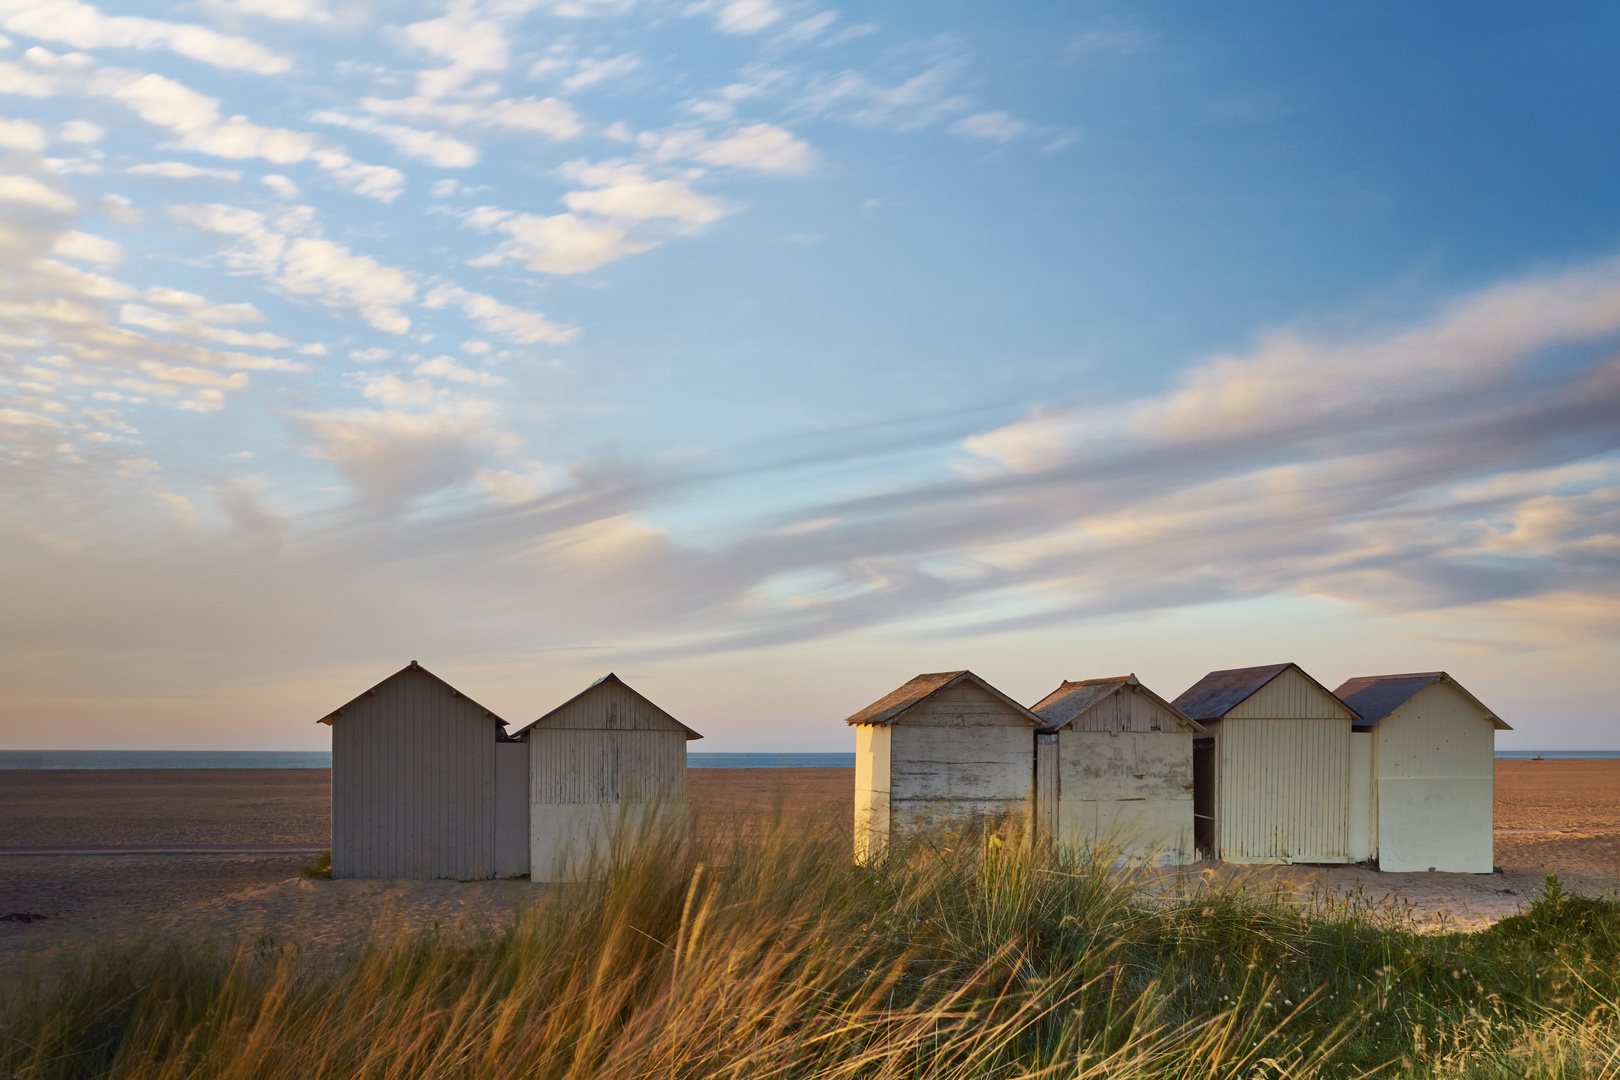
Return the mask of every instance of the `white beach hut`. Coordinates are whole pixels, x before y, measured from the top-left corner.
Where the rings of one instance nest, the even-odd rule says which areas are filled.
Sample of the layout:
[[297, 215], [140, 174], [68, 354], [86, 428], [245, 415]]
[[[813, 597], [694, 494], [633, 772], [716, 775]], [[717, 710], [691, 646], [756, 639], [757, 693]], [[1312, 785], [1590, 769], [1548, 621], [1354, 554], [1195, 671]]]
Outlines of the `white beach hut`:
[[1126, 858], [1149, 859], [1159, 865], [1183, 864], [1193, 857], [1195, 836], [1193, 741], [1205, 729], [1131, 676], [1065, 682], [1031, 709], [1053, 731], [1042, 734], [1037, 755], [1037, 814], [1043, 828], [1064, 845], [1115, 844]]
[[1468, 873], [1491, 873], [1493, 864], [1494, 736], [1510, 727], [1444, 671], [1354, 678], [1341, 685], [1334, 693], [1361, 716], [1352, 732], [1350, 849], [1353, 859], [1375, 858], [1381, 870], [1399, 872], [1435, 870]]
[[855, 855], [862, 863], [883, 858], [892, 840], [905, 831], [937, 824], [1011, 817], [1027, 828], [1032, 825], [1035, 733], [1043, 724], [1039, 717], [971, 672], [966, 670], [919, 675], [846, 720], [856, 728]]
[[1236, 863], [1349, 862], [1350, 735], [1360, 715], [1293, 663], [1212, 672], [1173, 701], [1173, 705], [1212, 734], [1207, 748], [1195, 743], [1195, 800], [1213, 808], [1213, 826], [1203, 844], [1213, 857]]
[[686, 742], [702, 737], [610, 673], [564, 703], [512, 735], [513, 740], [527, 745], [529, 756], [529, 872], [533, 881], [578, 881], [592, 857], [605, 855], [619, 829], [634, 830], [674, 819], [683, 824], [687, 816]]
[[318, 721], [333, 727], [332, 874], [339, 878], [481, 879], [495, 876], [496, 754], [498, 734], [506, 722], [412, 660], [410, 664]]

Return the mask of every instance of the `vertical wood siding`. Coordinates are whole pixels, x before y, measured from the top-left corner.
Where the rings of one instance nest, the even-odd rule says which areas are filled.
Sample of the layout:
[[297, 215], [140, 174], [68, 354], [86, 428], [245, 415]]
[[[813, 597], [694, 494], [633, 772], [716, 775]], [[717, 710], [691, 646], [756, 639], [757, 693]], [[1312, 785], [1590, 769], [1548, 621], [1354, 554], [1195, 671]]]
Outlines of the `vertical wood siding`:
[[1255, 693], [1226, 714], [1226, 718], [1301, 718], [1308, 719], [1351, 718], [1351, 713], [1339, 700], [1293, 668], [1288, 668]]
[[530, 875], [536, 881], [576, 880], [586, 869], [592, 856], [605, 856], [619, 831], [650, 826], [653, 812], [663, 819], [672, 815], [684, 821], [687, 811], [686, 760], [686, 730], [618, 684], [609, 682], [596, 686], [530, 730]]
[[890, 832], [890, 766], [891, 729], [884, 725], [856, 724], [856, 772], [854, 818], [854, 845], [856, 861], [862, 865], [882, 861], [887, 852]]
[[1175, 732], [1181, 729], [1181, 721], [1147, 695], [1127, 687], [1108, 696], [1072, 720], [1067, 726], [1077, 731], [1132, 732]]
[[346, 878], [483, 879], [494, 875], [496, 720], [428, 675], [408, 671], [388, 681], [333, 719], [333, 876]]
[[1034, 806], [1037, 838], [1044, 844], [1056, 843], [1060, 835], [1060, 823], [1059, 804], [1062, 785], [1060, 775], [1060, 734], [1055, 732], [1047, 733], [1036, 734], [1036, 783]]
[[890, 798], [891, 832], [944, 823], [1011, 817], [1027, 828], [1031, 823], [1034, 771], [1034, 724], [974, 683], [963, 681], [931, 697], [891, 724], [891, 777]]
[[530, 772], [529, 767], [530, 743], [519, 742], [496, 742], [496, 836], [495, 843], [496, 877], [506, 878], [526, 875], [530, 872], [529, 801]]
[[1076, 731], [1066, 727], [1058, 733], [1058, 835], [1066, 845], [1104, 844], [1118, 849], [1126, 859], [1147, 859], [1160, 866], [1188, 862], [1193, 854], [1193, 733], [1172, 731]]
[[1376, 856], [1376, 849], [1372, 841], [1372, 792], [1376, 783], [1373, 771], [1373, 734], [1353, 731], [1350, 735], [1348, 851], [1350, 861], [1360, 862]]
[[1219, 725], [1218, 833], [1221, 859], [1239, 863], [1348, 862], [1348, 792], [1350, 724], [1348, 718], [1237, 718], [1230, 713]]
[[1491, 873], [1493, 860], [1494, 727], [1469, 700], [1443, 681], [1426, 686], [1372, 729], [1377, 743], [1377, 786], [1378, 856], [1380, 869], [1394, 872], [1435, 870], [1470, 873]]

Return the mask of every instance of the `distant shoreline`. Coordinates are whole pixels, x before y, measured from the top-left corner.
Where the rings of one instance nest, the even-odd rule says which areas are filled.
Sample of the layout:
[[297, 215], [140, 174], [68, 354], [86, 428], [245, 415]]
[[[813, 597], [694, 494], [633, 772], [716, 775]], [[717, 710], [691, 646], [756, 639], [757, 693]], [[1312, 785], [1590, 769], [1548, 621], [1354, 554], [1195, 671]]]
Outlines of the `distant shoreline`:
[[[0, 770], [236, 769], [330, 769], [330, 751], [250, 751], [0, 750]], [[804, 768], [854, 768], [854, 753], [729, 753], [689, 752], [688, 768], [751, 769]], [[1607, 760], [1620, 759], [1620, 750], [1498, 750], [1494, 756], [1497, 761], [1513, 760]]]

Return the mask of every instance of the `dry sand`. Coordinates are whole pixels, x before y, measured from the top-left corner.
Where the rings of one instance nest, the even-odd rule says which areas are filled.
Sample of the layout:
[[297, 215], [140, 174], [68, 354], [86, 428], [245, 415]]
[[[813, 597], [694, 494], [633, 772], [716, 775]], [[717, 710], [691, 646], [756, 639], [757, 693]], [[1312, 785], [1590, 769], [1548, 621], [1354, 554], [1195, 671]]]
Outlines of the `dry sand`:
[[[32, 912], [50, 916], [40, 923], [0, 922], [0, 970], [17, 968], [28, 952], [50, 952], [88, 937], [179, 928], [215, 928], [340, 952], [376, 925], [504, 928], [522, 907], [546, 895], [546, 887], [522, 882], [313, 882], [296, 876], [309, 856], [259, 853], [220, 854], [6, 855], [6, 848], [218, 846], [222, 847], [327, 846], [330, 832], [330, 772], [325, 770], [0, 771], [0, 913]], [[1199, 865], [1177, 875], [1185, 883], [1204, 877], [1237, 878], [1307, 900], [1320, 891], [1361, 895], [1425, 929], [1479, 928], [1516, 911], [1553, 871], [1579, 891], [1608, 894], [1620, 886], [1620, 761], [1513, 762], [1497, 763], [1496, 862], [1504, 871], [1495, 875], [1385, 874], [1356, 867], [1237, 868]], [[688, 777], [696, 827], [724, 819], [762, 821], [775, 814], [847, 831], [853, 790], [851, 769], [731, 770], [692, 769]]]

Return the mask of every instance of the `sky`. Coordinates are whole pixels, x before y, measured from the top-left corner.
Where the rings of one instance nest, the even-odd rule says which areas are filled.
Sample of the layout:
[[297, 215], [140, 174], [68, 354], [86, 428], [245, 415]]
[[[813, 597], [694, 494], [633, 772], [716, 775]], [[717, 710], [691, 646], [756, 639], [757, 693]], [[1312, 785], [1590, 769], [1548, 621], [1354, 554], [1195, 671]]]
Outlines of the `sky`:
[[708, 751], [853, 749], [844, 718], [919, 672], [969, 668], [1027, 704], [1063, 680], [1133, 673], [1168, 699], [1210, 670], [1293, 660], [1330, 688], [1351, 676], [1446, 669], [1511, 725], [1499, 748], [1620, 749], [1620, 66], [1620, 11], [1603, 4], [881, 3], [833, 8], [812, 0], [151, 0], [0, 0], [0, 747], [19, 748], [321, 749], [331, 734], [315, 720], [414, 658], [514, 724], [537, 717], [611, 669], [704, 735]]

